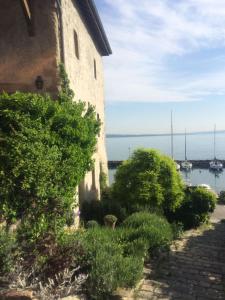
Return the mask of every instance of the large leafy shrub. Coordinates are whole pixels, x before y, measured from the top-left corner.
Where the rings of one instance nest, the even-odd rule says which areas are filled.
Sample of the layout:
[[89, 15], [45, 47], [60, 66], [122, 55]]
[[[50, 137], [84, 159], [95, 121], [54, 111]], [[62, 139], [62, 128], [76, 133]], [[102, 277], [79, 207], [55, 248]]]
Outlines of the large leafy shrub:
[[186, 193], [185, 201], [182, 203], [181, 207], [176, 210], [175, 213], [170, 215], [169, 217], [171, 221], [175, 220], [183, 223], [185, 228], [188, 229], [193, 227], [197, 227], [203, 223], [208, 221], [210, 214], [214, 211], [217, 199], [215, 193], [212, 192], [200, 187], [196, 188], [187, 188]]
[[171, 243], [173, 239], [173, 231], [171, 226], [165, 218], [157, 215], [146, 212], [138, 212], [140, 213], [135, 213], [131, 215], [124, 221], [123, 225], [126, 229], [130, 229], [127, 234], [128, 241], [141, 240], [145, 242], [150, 253], [157, 251], [160, 249], [167, 249]]
[[9, 221], [15, 218], [21, 218], [36, 226], [35, 233], [46, 231], [46, 226], [54, 230], [58, 227], [62, 227], [74, 201], [76, 188], [85, 175], [92, 167], [92, 157], [95, 150], [96, 141], [100, 126], [92, 106], [86, 107], [83, 102], [73, 102], [73, 93], [68, 86], [68, 78], [63, 78], [63, 87], [58, 99], [54, 100], [48, 95], [17, 93], [10, 95], [5, 93], [0, 95], [0, 199], [0, 213]]
[[156, 210], [167, 211], [173, 211], [180, 206], [184, 196], [183, 189], [183, 183], [180, 175], [176, 170], [176, 165], [171, 158], [161, 155], [158, 151], [152, 150], [138, 149], [140, 150], [135, 151], [131, 158], [123, 163], [117, 170], [115, 177], [115, 182], [113, 186], [113, 200], [121, 205], [127, 212], [127, 214], [145, 209], [152, 211]]

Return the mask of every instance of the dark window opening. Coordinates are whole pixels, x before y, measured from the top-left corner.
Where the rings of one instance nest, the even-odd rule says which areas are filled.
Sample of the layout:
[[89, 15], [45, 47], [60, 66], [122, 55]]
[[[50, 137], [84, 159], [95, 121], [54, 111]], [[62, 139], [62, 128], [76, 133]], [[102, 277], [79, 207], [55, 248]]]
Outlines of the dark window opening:
[[94, 58], [94, 76], [96, 80], [97, 78], [97, 73], [96, 60]]
[[78, 60], [79, 58], [79, 49], [78, 36], [76, 31], [74, 29], [74, 40], [75, 54], [77, 58]]
[[[97, 119], [100, 123], [101, 122], [99, 114], [97, 114]], [[98, 137], [100, 137], [101, 133], [100, 134], [101, 129], [100, 127], [100, 130], [98, 134]]]

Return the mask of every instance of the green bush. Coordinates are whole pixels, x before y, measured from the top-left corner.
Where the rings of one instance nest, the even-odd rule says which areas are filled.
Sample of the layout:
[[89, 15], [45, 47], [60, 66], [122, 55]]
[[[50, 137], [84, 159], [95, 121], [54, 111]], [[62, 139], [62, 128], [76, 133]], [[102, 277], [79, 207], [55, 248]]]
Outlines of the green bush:
[[89, 295], [91, 299], [107, 299], [108, 296], [119, 287], [133, 287], [141, 277], [143, 269], [143, 261], [138, 257], [127, 255], [124, 251], [124, 246], [122, 242], [119, 242], [119, 238], [117, 235], [117, 230], [113, 231], [106, 228], [93, 228], [79, 235], [79, 241], [83, 247], [84, 255], [81, 262], [83, 269], [86, 269], [89, 275], [86, 284]]
[[113, 215], [106, 215], [104, 218], [104, 222], [111, 224], [118, 222], [117, 221], [117, 217]]
[[184, 198], [183, 183], [180, 175], [176, 170], [176, 166], [173, 160], [168, 157], [161, 155], [158, 151], [152, 150], [138, 149], [140, 150], [135, 151], [131, 158], [123, 163], [117, 170], [115, 177], [115, 182], [112, 188], [112, 196], [114, 200], [121, 205], [121, 207], [125, 209], [127, 214], [142, 210], [157, 211], [173, 211], [178, 207], [179, 207]]
[[218, 202], [218, 203], [223, 204], [225, 204], [225, 191], [221, 191], [219, 195]]
[[171, 226], [173, 233], [173, 237], [174, 239], [178, 239], [182, 237], [184, 230], [184, 226], [182, 222], [173, 222], [171, 225]]
[[155, 214], [151, 214], [147, 212], [141, 212], [139, 213], [135, 213], [130, 216], [124, 221], [123, 225], [125, 228], [132, 229], [128, 234], [129, 241], [140, 240], [138, 239], [144, 240], [146, 244], [150, 254], [154, 253], [160, 249], [168, 249], [173, 239], [173, 233], [172, 229], [170, 225], [164, 217], [159, 216]]
[[211, 214], [214, 210], [217, 202], [216, 195], [212, 192], [200, 187], [196, 188], [188, 188], [186, 191], [186, 195], [185, 200], [180, 208], [176, 210], [176, 212], [170, 216], [170, 220], [174, 220], [183, 223], [185, 229], [194, 228], [192, 227], [197, 227], [203, 223], [207, 222], [209, 220], [210, 212]]
[[5, 274], [13, 270], [14, 266], [15, 259], [15, 255], [17, 247], [16, 242], [15, 235], [11, 233], [9, 233], [4, 229], [0, 229], [0, 276]]
[[106, 174], [103, 169], [102, 162], [100, 165], [100, 170], [99, 179], [100, 187], [101, 195], [108, 187], [108, 182], [107, 184], [108, 179]]
[[66, 221], [66, 217], [71, 210], [71, 206], [74, 202], [74, 196], [76, 188], [85, 175], [87, 171], [91, 170], [93, 163], [92, 159], [101, 123], [97, 119], [93, 107], [86, 108], [85, 103], [73, 101], [73, 94], [68, 85], [68, 80], [64, 77], [62, 91], [56, 100], [47, 95], [20, 93], [0, 95], [0, 152], [0, 210], [9, 223], [12, 219], [30, 218], [30, 225], [35, 224], [38, 236], [38, 226], [41, 228], [45, 227], [45, 222], [49, 230], [58, 230]]
[[99, 226], [98, 222], [94, 220], [91, 220], [87, 222], [86, 227], [88, 228], [92, 228], [99, 227]]
[[141, 261], [145, 259], [148, 259], [148, 244], [142, 237], [135, 239], [132, 240], [131, 236], [132, 236], [134, 229], [123, 226], [119, 226], [115, 231], [114, 238], [116, 242], [122, 245], [123, 249], [125, 255], [138, 257]]

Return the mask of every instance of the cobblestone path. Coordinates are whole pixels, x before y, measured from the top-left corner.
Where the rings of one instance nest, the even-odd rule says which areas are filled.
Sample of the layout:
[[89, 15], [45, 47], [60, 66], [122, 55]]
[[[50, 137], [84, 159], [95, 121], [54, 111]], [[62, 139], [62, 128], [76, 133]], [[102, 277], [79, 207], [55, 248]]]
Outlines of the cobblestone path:
[[210, 228], [200, 231], [189, 231], [180, 241], [176, 241], [169, 256], [160, 262], [152, 263], [146, 271], [144, 283], [136, 294], [135, 299], [139, 300], [143, 299], [162, 300], [170, 299], [175, 300], [217, 300], [221, 299], [225, 300], [225, 222], [214, 223]]

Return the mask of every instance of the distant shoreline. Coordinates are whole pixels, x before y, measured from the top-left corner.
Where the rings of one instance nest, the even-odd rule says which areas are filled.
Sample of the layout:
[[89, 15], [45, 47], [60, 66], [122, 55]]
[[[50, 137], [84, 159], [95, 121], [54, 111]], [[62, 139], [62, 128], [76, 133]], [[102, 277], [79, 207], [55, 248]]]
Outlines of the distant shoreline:
[[[141, 137], [152, 137], [165, 136], [169, 136], [172, 134], [168, 133], [164, 133], [160, 134], [106, 134], [106, 138], [124, 138]], [[187, 135], [191, 135], [214, 134], [214, 132], [212, 131], [209, 131], [205, 132], [191, 132], [187, 133]], [[225, 130], [219, 130], [215, 133], [217, 134], [221, 134], [225, 133]], [[185, 134], [186, 133], [175, 133], [172, 135], [177, 136], [181, 136]]]
[[[215, 171], [211, 170], [210, 170], [209, 165], [209, 164], [211, 160], [207, 159], [203, 160], [189, 160], [192, 164], [193, 165], [193, 169], [199, 168], [202, 169], [209, 169], [212, 173], [213, 171], [215, 175]], [[115, 169], [120, 166], [123, 162], [123, 160], [109, 160], [108, 163], [108, 168], [112, 170]], [[182, 160], [174, 160], [179, 164], [183, 163], [182, 162]], [[225, 160], [220, 160], [223, 164], [225, 167]]]

